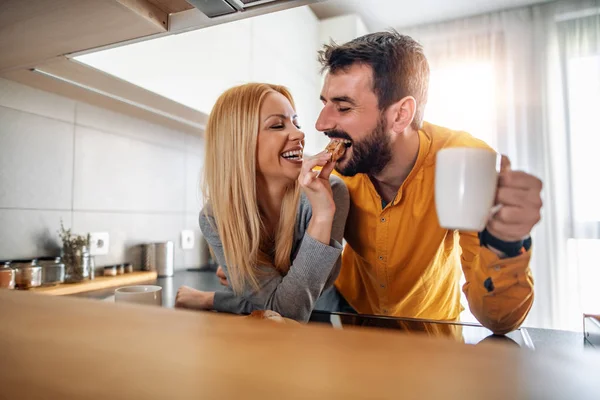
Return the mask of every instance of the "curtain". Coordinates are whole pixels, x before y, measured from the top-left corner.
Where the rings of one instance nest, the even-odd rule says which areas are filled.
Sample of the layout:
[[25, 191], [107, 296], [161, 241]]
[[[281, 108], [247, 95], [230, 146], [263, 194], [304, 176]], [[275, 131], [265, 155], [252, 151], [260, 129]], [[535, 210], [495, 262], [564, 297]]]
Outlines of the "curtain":
[[532, 269], [535, 281], [535, 300], [533, 308], [525, 324], [529, 326], [581, 330], [582, 312], [600, 312], [600, 295], [593, 282], [600, 283], [600, 154], [596, 155], [600, 147], [600, 0], [572, 0], [549, 3], [401, 30], [422, 43], [431, 66], [430, 96], [425, 115], [425, 120], [456, 129], [465, 130], [483, 139], [498, 151], [509, 156], [514, 169], [521, 169], [537, 176], [544, 181], [542, 220], [532, 231], [533, 245]]

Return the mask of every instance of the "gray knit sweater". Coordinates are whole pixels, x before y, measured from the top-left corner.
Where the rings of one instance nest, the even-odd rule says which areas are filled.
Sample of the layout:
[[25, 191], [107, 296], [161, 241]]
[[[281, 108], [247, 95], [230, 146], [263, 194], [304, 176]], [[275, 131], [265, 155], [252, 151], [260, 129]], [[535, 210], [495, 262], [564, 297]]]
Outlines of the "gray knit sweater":
[[[349, 192], [341, 179], [332, 175], [330, 181], [336, 207], [329, 246], [314, 239], [305, 232], [312, 215], [312, 209], [307, 197], [303, 193], [299, 202], [291, 256], [291, 265], [287, 274], [283, 276], [271, 267], [259, 266], [258, 276], [260, 288], [256, 290], [249, 282], [240, 296], [236, 296], [230, 287], [215, 293], [214, 307], [216, 311], [240, 314], [246, 314], [256, 310], [266, 309], [275, 311], [285, 317], [304, 322], [308, 320], [318, 298], [324, 290], [332, 286], [340, 270], [343, 234], [349, 209]], [[208, 216], [202, 210], [199, 220], [201, 231], [213, 251], [217, 261], [222, 267], [227, 277], [229, 277], [221, 241], [217, 230], [212, 228], [216, 225], [214, 219], [210, 214], [210, 204], [206, 208]]]

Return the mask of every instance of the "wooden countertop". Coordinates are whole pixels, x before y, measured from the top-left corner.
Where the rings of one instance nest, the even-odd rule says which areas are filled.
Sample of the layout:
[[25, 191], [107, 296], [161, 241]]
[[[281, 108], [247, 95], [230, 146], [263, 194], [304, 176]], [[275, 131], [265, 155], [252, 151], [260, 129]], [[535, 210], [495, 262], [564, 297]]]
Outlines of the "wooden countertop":
[[370, 329], [338, 330], [317, 326], [296, 326], [249, 320], [241, 317], [139, 306], [4, 290], [0, 296], [0, 397], [29, 399], [48, 398], [73, 399], [268, 399], [329, 399], [384, 398], [455, 399], [596, 399], [600, 397], [600, 353], [579, 354], [541, 353], [496, 345], [470, 346], [451, 341]]

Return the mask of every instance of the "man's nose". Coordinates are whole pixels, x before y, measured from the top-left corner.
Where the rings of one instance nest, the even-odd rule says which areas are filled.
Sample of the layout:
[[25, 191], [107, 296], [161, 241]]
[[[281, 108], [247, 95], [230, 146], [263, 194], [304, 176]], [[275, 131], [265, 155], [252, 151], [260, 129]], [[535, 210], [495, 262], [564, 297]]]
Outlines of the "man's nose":
[[324, 106], [320, 113], [315, 125], [315, 127], [318, 131], [323, 132], [334, 130], [336, 125], [334, 120], [331, 114], [330, 107]]

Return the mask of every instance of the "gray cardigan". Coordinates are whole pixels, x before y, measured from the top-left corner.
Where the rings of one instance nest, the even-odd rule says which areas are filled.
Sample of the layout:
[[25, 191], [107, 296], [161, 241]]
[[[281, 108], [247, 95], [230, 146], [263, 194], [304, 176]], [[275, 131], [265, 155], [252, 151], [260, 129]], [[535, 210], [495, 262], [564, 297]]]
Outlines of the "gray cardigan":
[[[339, 273], [341, 262], [342, 242], [346, 220], [349, 209], [349, 195], [348, 190], [341, 178], [331, 175], [330, 181], [336, 207], [329, 246], [314, 239], [305, 232], [312, 215], [312, 209], [307, 197], [302, 193], [299, 202], [292, 248], [291, 265], [287, 274], [283, 276], [271, 267], [258, 266], [259, 272], [258, 277], [260, 289], [256, 289], [248, 282], [241, 296], [236, 296], [229, 287], [215, 293], [213, 308], [217, 311], [241, 314], [246, 314], [256, 310], [266, 309], [275, 311], [285, 317], [304, 322], [308, 321], [316, 301], [323, 291], [332, 286]], [[217, 261], [229, 278], [222, 245], [214, 220], [210, 213], [210, 204], [201, 212], [199, 222], [202, 233], [213, 251]]]

